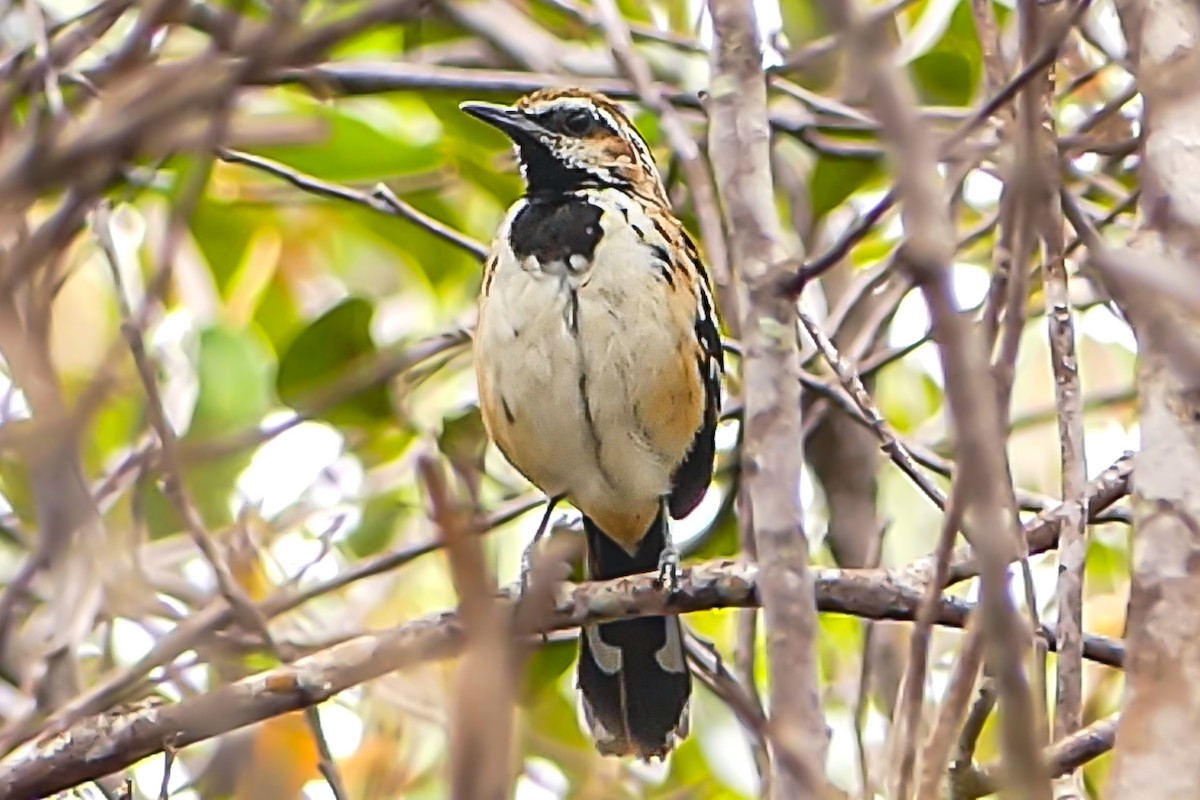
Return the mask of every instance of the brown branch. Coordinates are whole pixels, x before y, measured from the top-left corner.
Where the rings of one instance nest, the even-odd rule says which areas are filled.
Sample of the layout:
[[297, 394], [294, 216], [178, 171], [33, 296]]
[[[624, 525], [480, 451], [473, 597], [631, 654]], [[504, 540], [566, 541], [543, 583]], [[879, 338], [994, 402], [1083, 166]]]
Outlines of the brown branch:
[[1124, 22], [1141, 29], [1126, 31], [1131, 47], [1140, 53], [1137, 75], [1147, 106], [1142, 118], [1144, 141], [1138, 176], [1142, 187], [1141, 226], [1124, 258], [1105, 258], [1104, 252], [1092, 253], [1110, 288], [1117, 286], [1124, 296], [1113, 293], [1126, 310], [1138, 338], [1138, 387], [1142, 448], [1138, 455], [1134, 502], [1136, 539], [1132, 550], [1128, 634], [1132, 645], [1119, 730], [1107, 790], [1111, 797], [1189, 797], [1200, 782], [1200, 764], [1184, 732], [1200, 726], [1200, 686], [1195, 677], [1200, 660], [1200, 575], [1194, 554], [1200, 551], [1200, 498], [1194, 490], [1194, 476], [1200, 468], [1200, 290], [1197, 244], [1200, 239], [1200, 153], [1194, 143], [1200, 124], [1200, 98], [1194, 78], [1200, 68], [1200, 8], [1186, 0], [1144, 3], [1140, 14], [1126, 4]]
[[811, 600], [812, 584], [799, 497], [802, 430], [800, 388], [793, 376], [799, 371], [795, 304], [778, 294], [776, 268], [783, 252], [770, 169], [770, 132], [766, 109], [766, 85], [753, 6], [749, 0], [709, 0], [715, 39], [711, 76], [709, 149], [730, 231], [731, 249], [744, 303], [740, 327], [745, 335], [743, 360], [744, 402], [740, 525], [752, 530], [761, 569], [770, 691], [769, 698], [772, 756], [771, 791], [782, 797], [823, 797], [830, 789], [824, 775], [826, 731], [821, 709], [815, 655], [817, 618]]
[[[1090, 0], [1076, 3], [1055, 28], [1047, 34], [1045, 47], [1039, 54], [947, 136], [938, 147], [937, 157], [944, 159], [953, 157], [975, 129], [981, 126], [994, 114], [1009, 103], [1026, 84], [1055, 60], [1062, 42], [1085, 10], [1090, 6]], [[858, 221], [844, 232], [832, 246], [807, 262], [781, 285], [783, 291], [798, 295], [808, 283], [845, 258], [857, 243], [867, 236], [875, 226], [896, 203], [898, 196], [895, 190], [889, 192], [862, 215]]]
[[445, 542], [451, 574], [459, 600], [459, 614], [464, 631], [465, 649], [457, 669], [449, 746], [451, 797], [463, 800], [499, 800], [507, 795], [510, 783], [511, 737], [514, 701], [509, 627], [503, 610], [495, 600], [494, 577], [490, 574], [478, 537], [474, 535], [471, 508], [452, 494], [441, 466], [427, 456], [418, 461], [418, 470], [429, 497], [433, 518]]
[[[1065, 250], [1063, 217], [1061, 208], [1059, 171], [1052, 167], [1058, 156], [1052, 153], [1057, 137], [1053, 109], [1054, 82], [1050, 73], [1039, 98], [1037, 148], [1040, 162], [1047, 167], [1040, 171], [1044, 214], [1041, 218], [1041, 237], [1045, 253], [1044, 272], [1046, 320], [1054, 382], [1061, 464], [1061, 495], [1064, 500], [1078, 499], [1086, 493], [1087, 475], [1084, 441], [1084, 406], [1069, 289]], [[1060, 527], [1058, 555], [1057, 622], [1056, 692], [1053, 737], [1056, 741], [1076, 731], [1082, 723], [1082, 681], [1083, 579], [1086, 556], [1086, 510], [1081, 508]], [[1048, 10], [1023, 5], [1022, 13], [1032, 13], [1035, 23], [1044, 23]]]
[[[96, 112], [81, 120], [60, 119], [43, 126], [27, 125], [7, 142], [12, 156], [0, 163], [0, 194], [9, 206], [29, 202], [39, 193], [69, 183], [87, 183], [92, 194], [121, 176], [126, 165], [136, 156], [154, 157], [193, 148], [204, 138], [205, 123], [236, 87], [254, 82], [267, 73], [316, 61], [340, 41], [381, 25], [395, 25], [418, 18], [430, 0], [377, 0], [352, 13], [299, 30], [280, 30], [278, 25], [268, 25], [255, 35], [245, 37], [229, 55], [211, 49], [192, 57], [149, 68], [124, 91], [101, 97]], [[9, 274], [4, 287], [6, 294], [12, 287], [13, 274]]]
[[[37, 798], [122, 769], [160, 750], [167, 741], [179, 748], [268, 718], [320, 703], [352, 686], [419, 663], [452, 657], [462, 651], [464, 640], [461, 618], [452, 611], [423, 617], [388, 630], [359, 636], [295, 661], [177, 703], [135, 710], [119, 709], [82, 721], [68, 730], [42, 738], [35, 747], [0, 764], [0, 796], [14, 800]], [[679, 590], [666, 596], [655, 573], [608, 581], [563, 586], [531, 640], [540, 641], [539, 632], [571, 629], [608, 620], [649, 615], [677, 614], [718, 608], [751, 607], [758, 603], [762, 574], [755, 566], [722, 559], [686, 568]], [[853, 570], [813, 569], [816, 605], [823, 612], [848, 614], [876, 620], [912, 620], [921, 601], [921, 588], [904, 583], [904, 576], [882, 569]], [[975, 606], [959, 598], [943, 597], [937, 615], [938, 623], [962, 628]], [[1119, 664], [1124, 655], [1122, 645], [1102, 637], [1086, 637], [1085, 652], [1107, 664]]]
[[[154, 669], [169, 663], [194, 645], [201, 638], [233, 622], [235, 617], [228, 604], [218, 598], [209, 605], [181, 622], [137, 662], [107, 678], [64, 706], [55, 717], [41, 725], [32, 720], [19, 721], [4, 730], [3, 746], [5, 750], [39, 733], [44, 736], [59, 733], [85, 716], [98, 713], [121, 701]], [[1094, 519], [1127, 493], [1132, 469], [1132, 455], [1120, 459], [1089, 484], [1087, 493], [1081, 501], [1072, 501], [1041, 513], [1024, 527], [1028, 552], [1039, 554], [1056, 546], [1059, 527], [1077, 508], [1086, 509], [1089, 519]], [[433, 538], [395, 552], [383, 554], [330, 578], [299, 590], [284, 588], [261, 603], [262, 612], [269, 618], [282, 614], [316, 598], [342, 589], [358, 581], [394, 570], [439, 548], [442, 540]], [[921, 592], [934, 576], [934, 558], [927, 557], [886, 573], [889, 577], [880, 579]], [[954, 551], [945, 584], [951, 585], [978, 576], [978, 567], [970, 548], [962, 547]], [[482, 528], [488, 530], [513, 519], [537, 505], [541, 500], [531, 496], [518, 499], [493, 512]], [[1105, 651], [1094, 643], [1091, 655], [1116, 664], [1119, 660], [1115, 653]]]
[[[933, 574], [926, 584], [916, 623], [909, 642], [909, 655], [901, 684], [900, 700], [896, 705], [892, 735], [895, 739], [898, 752], [894, 764], [895, 776], [891, 786], [897, 800], [906, 800], [910, 795], [912, 777], [916, 763], [916, 749], [920, 734], [920, 725], [928, 663], [928, 658], [931, 630], [948, 576], [953, 549], [963, 518], [962, 477], [956, 481], [952, 502], [946, 509], [938, 544], [933, 557]], [[961, 672], [970, 650], [965, 646], [960, 653], [956, 668]]]
[[1008, 589], [1007, 566], [1014, 556], [1015, 534], [1010, 507], [1011, 488], [999, 425], [1000, 415], [980, 331], [959, 314], [948, 275], [953, 246], [952, 229], [938, 172], [936, 149], [916, 111], [911, 89], [890, 62], [891, 49], [877, 32], [861, 26], [856, 4], [826, 0], [824, 13], [849, 35], [853, 56], [862, 62], [873, 106], [895, 152], [896, 194], [907, 202], [902, 211], [907, 238], [903, 246], [904, 262], [924, 294], [941, 349], [947, 397], [958, 437], [960, 462], [967, 467], [960, 477], [964, 510], [971, 523], [967, 534], [980, 559], [982, 629], [1004, 708], [1004, 757], [1023, 796], [1035, 800], [1049, 799], [1050, 787], [1033, 744], [1037, 718], [1020, 656], [1027, 639]]
[[379, 213], [407, 220], [481, 260], [487, 255], [487, 246], [457, 231], [403, 202], [382, 185], [369, 194], [316, 178], [265, 158], [220, 147], [217, 151], [217, 157], [226, 162], [247, 166], [279, 178], [302, 190], [319, 196], [347, 201], [365, 206]]
[[[1095, 722], [1044, 749], [1042, 760], [1050, 776], [1057, 777], [1067, 774], [1113, 749], [1119, 719], [1116, 714]], [[972, 800], [994, 794], [1006, 785], [1002, 765], [992, 764], [961, 775], [955, 787], [956, 800]]]
[[917, 796], [918, 800], [937, 800], [942, 797], [941, 786], [946, 774], [951, 748], [957, 739], [960, 756], [965, 748], [972, 752], [987, 716], [994, 704], [995, 694], [990, 680], [980, 690], [980, 698], [988, 697], [988, 704], [976, 703], [967, 713], [967, 705], [982, 666], [984, 651], [980, 625], [972, 624], [968, 629], [938, 710], [936, 719], [922, 750]]
[[[19, 720], [6, 727], [0, 737], [0, 752], [5, 752], [35, 736], [57, 735], [84, 717], [102, 712], [123, 700], [144, 681], [150, 672], [171, 662], [204, 638], [235, 621], [234, 611], [223, 598], [217, 597], [205, 607], [183, 620], [155, 643], [151, 649], [136, 662], [102, 679], [99, 683], [65, 705], [50, 719], [42, 723], [32, 717]], [[261, 602], [261, 611], [268, 619], [278, 616], [321, 596], [343, 589], [358, 581], [397, 569], [442, 547], [443, 543], [439, 536], [360, 563], [336, 575], [300, 590], [285, 587]], [[481, 532], [489, 531], [516, 518], [540, 504], [544, 498], [531, 496], [517, 499], [495, 510], [481, 526]]]

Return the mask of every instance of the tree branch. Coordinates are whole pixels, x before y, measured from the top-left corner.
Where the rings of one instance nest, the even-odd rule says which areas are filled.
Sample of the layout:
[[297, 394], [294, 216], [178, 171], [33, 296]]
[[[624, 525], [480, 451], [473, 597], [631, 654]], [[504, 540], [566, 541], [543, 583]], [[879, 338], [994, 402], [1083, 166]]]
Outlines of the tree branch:
[[[466, 641], [459, 614], [442, 611], [384, 631], [358, 636], [290, 663], [174, 704], [122, 707], [84, 720], [66, 731], [46, 738], [0, 765], [0, 796], [14, 800], [38, 798], [128, 767], [168, 745], [178, 748], [281, 714], [318, 704], [353, 686], [403, 668], [458, 655]], [[679, 591], [666, 596], [654, 573], [609, 581], [564, 585], [530, 639], [539, 642], [542, 633], [635, 616], [674, 614], [730, 607], [754, 607], [759, 601], [760, 571], [756, 566], [721, 559], [686, 569]], [[921, 587], [907, 582], [905, 574], [881, 569], [853, 570], [813, 569], [816, 605], [823, 612], [849, 614], [875, 620], [913, 620], [921, 599]], [[1120, 643], [1101, 637], [1085, 637], [1084, 656], [1118, 666], [1125, 655]], [[975, 606], [956, 597], [943, 597], [935, 617], [944, 626], [963, 627]], [[500, 604], [505, 615], [513, 614], [510, 594]], [[1043, 633], [1053, 643], [1053, 630]]]
[[741, 489], [739, 523], [753, 534], [757, 558], [763, 569], [762, 590], [768, 663], [772, 764], [770, 784], [773, 796], [821, 798], [830, 790], [824, 774], [827, 735], [820, 702], [815, 653], [817, 618], [811, 601], [812, 581], [799, 497], [802, 429], [795, 303], [775, 291], [783, 251], [770, 168], [770, 131], [766, 106], [766, 88], [754, 9], [750, 0], [709, 0], [715, 38], [711, 92], [710, 153], [730, 231], [731, 251], [742, 302], [740, 328], [744, 334], [742, 368], [744, 400]]

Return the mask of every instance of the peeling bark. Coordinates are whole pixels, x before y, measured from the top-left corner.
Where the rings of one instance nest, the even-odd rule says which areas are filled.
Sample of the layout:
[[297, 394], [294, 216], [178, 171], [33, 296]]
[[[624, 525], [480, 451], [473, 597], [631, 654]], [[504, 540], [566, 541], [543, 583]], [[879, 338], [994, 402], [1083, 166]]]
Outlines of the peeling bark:
[[[1142, 286], [1125, 301], [1140, 342], [1138, 375], [1143, 446], [1136, 463], [1133, 574], [1129, 611], [1126, 694], [1107, 797], [1195, 798], [1200, 784], [1200, 759], [1195, 758], [1195, 731], [1200, 728], [1200, 482], [1200, 377], [1187, 354], [1200, 353], [1200, 317], [1195, 308], [1160, 297], [1160, 302], [1146, 302], [1155, 290]], [[1146, 100], [1144, 157], [1142, 171], [1144, 226], [1134, 252], [1137, 271], [1157, 274], [1152, 280], [1159, 286], [1195, 286], [1200, 279], [1200, 97], [1195, 79], [1200, 37], [1200, 7], [1186, 0], [1151, 0], [1140, 7], [1140, 53], [1139, 81]]]

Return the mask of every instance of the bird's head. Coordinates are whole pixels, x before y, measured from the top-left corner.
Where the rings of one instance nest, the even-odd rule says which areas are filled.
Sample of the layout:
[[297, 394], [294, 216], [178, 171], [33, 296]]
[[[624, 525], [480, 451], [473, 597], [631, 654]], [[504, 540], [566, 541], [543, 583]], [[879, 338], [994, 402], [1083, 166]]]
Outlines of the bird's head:
[[646, 143], [628, 118], [611, 99], [599, 93], [577, 88], [550, 88], [521, 97], [512, 107], [482, 102], [465, 102], [460, 107], [463, 111], [501, 130], [514, 142], [518, 160], [530, 195], [561, 193], [591, 186], [613, 186], [637, 192], [650, 199], [666, 204], [661, 178]]

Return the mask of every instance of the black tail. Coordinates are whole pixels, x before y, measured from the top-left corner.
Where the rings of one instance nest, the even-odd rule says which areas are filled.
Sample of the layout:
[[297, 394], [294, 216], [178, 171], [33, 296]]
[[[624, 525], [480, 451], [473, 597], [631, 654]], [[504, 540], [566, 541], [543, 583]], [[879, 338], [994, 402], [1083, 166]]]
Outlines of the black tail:
[[[665, 757], [677, 740], [687, 736], [691, 681], [684, 655], [681, 624], [677, 616], [636, 618], [585, 627], [581, 633], [578, 685], [583, 697], [585, 711], [598, 751], [611, 755], [635, 755], [645, 760], [652, 756]], [[632, 556], [607, 536], [586, 515], [583, 520], [587, 541], [588, 578], [609, 579], [656, 570], [665, 544], [664, 519], [660, 513]]]

